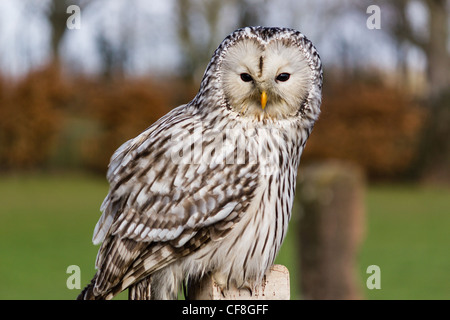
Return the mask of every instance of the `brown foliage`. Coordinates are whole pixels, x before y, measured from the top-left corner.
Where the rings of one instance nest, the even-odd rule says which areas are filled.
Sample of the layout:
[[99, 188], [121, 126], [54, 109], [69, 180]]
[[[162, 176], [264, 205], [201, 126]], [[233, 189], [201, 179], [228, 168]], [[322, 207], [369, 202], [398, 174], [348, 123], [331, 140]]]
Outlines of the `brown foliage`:
[[59, 67], [51, 65], [28, 74], [22, 79], [14, 83], [8, 83], [0, 76], [0, 170], [30, 169], [49, 164], [62, 168], [66, 166], [87, 168], [105, 173], [109, 160], [115, 149], [128, 139], [133, 138], [170, 110], [169, 106], [176, 106], [175, 102], [186, 95], [186, 91], [174, 89], [180, 87], [170, 81], [160, 81], [164, 86], [145, 79], [106, 81], [100, 79], [76, 78], [70, 79], [64, 76]]
[[121, 144], [130, 139], [135, 137], [163, 115], [169, 111], [170, 99], [170, 94], [169, 87], [164, 87], [148, 80], [128, 80], [104, 84], [100, 82], [90, 86], [85, 97], [85, 112], [88, 117], [95, 120], [100, 126], [97, 134], [88, 138], [84, 143], [81, 151], [84, 164], [89, 168], [98, 171], [105, 172], [110, 158], [113, 153]]
[[61, 80], [59, 69], [55, 66], [51, 66], [32, 72], [15, 84], [7, 83], [5, 79], [0, 80], [0, 136], [0, 168], [4, 170], [10, 168], [30, 168], [43, 163], [48, 157], [54, 144], [59, 129], [61, 124], [62, 114], [59, 106], [68, 98], [68, 89]]
[[424, 113], [411, 102], [406, 95], [394, 89], [379, 84], [359, 82], [351, 83], [335, 83], [327, 83], [327, 89], [324, 94], [321, 116], [315, 127], [305, 150], [303, 160], [308, 161], [329, 158], [343, 159], [358, 164], [364, 168], [371, 178], [381, 178], [397, 176], [405, 173], [409, 168], [415, 155], [420, 130]]
[[[76, 78], [69, 80], [62, 76], [58, 68], [51, 66], [31, 73], [12, 85], [0, 77], [0, 168], [4, 170], [30, 168], [49, 163], [64, 168], [82, 167], [104, 173], [113, 152], [123, 143], [139, 134], [172, 108], [193, 98], [197, 87], [189, 87], [173, 79], [126, 79], [106, 82], [100, 79]], [[303, 156], [304, 162], [328, 158], [349, 160], [362, 166], [373, 177], [392, 177], [403, 173], [412, 162], [424, 113], [419, 111], [401, 92], [378, 84], [363, 82], [342, 84], [328, 80], [325, 89], [321, 116], [311, 136]]]

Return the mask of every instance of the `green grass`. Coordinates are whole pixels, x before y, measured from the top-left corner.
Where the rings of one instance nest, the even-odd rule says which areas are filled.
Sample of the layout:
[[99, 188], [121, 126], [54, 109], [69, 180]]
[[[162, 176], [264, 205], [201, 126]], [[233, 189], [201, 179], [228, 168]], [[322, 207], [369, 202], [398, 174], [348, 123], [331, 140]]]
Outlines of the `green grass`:
[[[68, 265], [78, 265], [81, 269], [81, 286], [87, 284], [94, 273], [94, 263], [98, 247], [92, 246], [91, 239], [94, 226], [100, 215], [99, 207], [108, 190], [105, 179], [83, 175], [67, 174], [59, 176], [29, 175], [0, 177], [0, 299], [74, 299], [80, 290], [67, 290], [66, 281], [69, 276], [66, 272]], [[364, 290], [365, 296], [370, 299], [450, 299], [450, 257], [449, 253], [450, 235], [450, 190], [400, 186], [378, 186], [369, 188], [367, 196], [367, 230], [359, 261], [361, 285], [365, 284], [367, 266], [375, 264], [381, 267], [381, 290]], [[291, 228], [277, 261], [287, 266], [291, 274], [291, 290], [293, 298], [299, 298], [297, 266], [297, 250], [295, 228]]]
[[93, 268], [97, 250], [90, 241], [94, 225], [99, 216], [99, 206], [108, 189], [106, 182], [100, 179], [94, 179], [83, 176], [68, 175], [59, 177], [34, 176], [28, 177], [9, 177], [0, 179], [0, 201], [1, 205], [0, 222], [0, 250], [1, 254], [0, 273], [0, 299], [75, 299], [77, 292], [67, 289], [66, 284], [67, 277], [66, 270], [69, 265], [80, 265], [83, 286], [95, 272]]
[[450, 189], [427, 188], [410, 186], [379, 186], [370, 188], [367, 198], [368, 215], [367, 220], [368, 227], [366, 240], [361, 253], [360, 262], [361, 277], [365, 283], [367, 266], [374, 264], [381, 268], [381, 289], [365, 290], [365, 296], [370, 299], [450, 299]]

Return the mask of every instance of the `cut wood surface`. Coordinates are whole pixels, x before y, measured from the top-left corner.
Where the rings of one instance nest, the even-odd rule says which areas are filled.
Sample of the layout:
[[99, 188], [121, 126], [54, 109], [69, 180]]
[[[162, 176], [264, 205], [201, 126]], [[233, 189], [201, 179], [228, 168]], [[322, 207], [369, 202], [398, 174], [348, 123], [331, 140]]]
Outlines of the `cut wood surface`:
[[239, 289], [235, 287], [231, 287], [223, 292], [221, 290], [218, 284], [209, 276], [205, 276], [200, 282], [189, 287], [189, 298], [193, 300], [290, 300], [290, 288], [289, 271], [284, 265], [273, 265], [265, 275], [261, 284], [257, 285], [251, 290], [244, 288]]

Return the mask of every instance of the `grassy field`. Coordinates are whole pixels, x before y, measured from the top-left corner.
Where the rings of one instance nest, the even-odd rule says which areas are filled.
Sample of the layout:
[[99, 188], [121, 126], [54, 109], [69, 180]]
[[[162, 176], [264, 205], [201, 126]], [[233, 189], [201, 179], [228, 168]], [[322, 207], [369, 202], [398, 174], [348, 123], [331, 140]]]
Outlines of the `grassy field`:
[[367, 220], [368, 227], [366, 240], [361, 253], [360, 261], [361, 275], [365, 283], [367, 265], [376, 264], [381, 268], [381, 290], [365, 290], [366, 297], [370, 299], [450, 299], [450, 189], [425, 188], [406, 186], [379, 186], [370, 188], [367, 200], [368, 215]]
[[[97, 250], [91, 243], [92, 230], [100, 214], [99, 207], [108, 190], [106, 180], [96, 177], [66, 174], [60, 176], [20, 175], [0, 178], [0, 299], [74, 299], [79, 291], [66, 288], [66, 281], [69, 276], [66, 272], [68, 265], [78, 265], [81, 269], [81, 282], [83, 287], [94, 274], [94, 262]], [[369, 299], [450, 299], [450, 190], [405, 186], [376, 186], [368, 188], [367, 201], [367, 226], [366, 237], [359, 259], [361, 286], [365, 284], [367, 266], [375, 264], [381, 267], [381, 290], [364, 290], [364, 295]], [[300, 291], [295, 287], [298, 282], [295, 234], [292, 228], [276, 262], [287, 265], [291, 272], [292, 298], [301, 298]]]

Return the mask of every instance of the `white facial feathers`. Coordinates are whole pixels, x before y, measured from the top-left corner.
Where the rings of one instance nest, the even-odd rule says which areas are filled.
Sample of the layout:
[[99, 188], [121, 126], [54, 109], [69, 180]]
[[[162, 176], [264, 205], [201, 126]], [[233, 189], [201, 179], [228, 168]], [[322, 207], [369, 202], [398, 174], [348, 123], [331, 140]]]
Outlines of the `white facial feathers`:
[[[265, 42], [252, 38], [242, 38], [232, 45], [224, 55], [220, 68], [221, 79], [224, 95], [232, 109], [247, 117], [282, 119], [296, 115], [311, 86], [312, 70], [300, 48], [288, 40], [275, 39]], [[264, 90], [267, 94], [267, 105], [264, 109], [261, 105], [261, 95]], [[287, 74], [288, 79], [277, 78], [281, 74]], [[245, 78], [241, 77], [245, 73]]]

